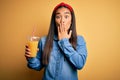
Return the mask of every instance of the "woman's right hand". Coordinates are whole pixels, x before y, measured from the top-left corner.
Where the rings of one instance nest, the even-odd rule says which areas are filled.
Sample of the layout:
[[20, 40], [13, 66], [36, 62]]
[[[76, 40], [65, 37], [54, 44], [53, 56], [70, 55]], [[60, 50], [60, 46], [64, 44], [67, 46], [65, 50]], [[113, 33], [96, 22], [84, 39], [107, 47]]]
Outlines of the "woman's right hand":
[[[28, 46], [29, 45], [25, 45], [25, 55], [26, 59], [30, 58], [34, 58], [32, 57], [31, 56], [31, 52]], [[39, 48], [36, 50], [39, 51]]]
[[30, 50], [27, 44], [25, 47], [25, 57], [27, 58], [31, 58], [30, 54], [31, 54]]

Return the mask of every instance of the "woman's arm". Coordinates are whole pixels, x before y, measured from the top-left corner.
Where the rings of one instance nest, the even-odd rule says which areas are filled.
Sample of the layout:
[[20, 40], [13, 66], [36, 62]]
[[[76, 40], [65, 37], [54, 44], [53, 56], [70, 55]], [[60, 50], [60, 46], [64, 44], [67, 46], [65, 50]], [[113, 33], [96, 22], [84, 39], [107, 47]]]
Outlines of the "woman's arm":
[[78, 36], [77, 39], [77, 43], [76, 50], [74, 49], [70, 43], [68, 38], [64, 38], [58, 42], [59, 45], [62, 50], [69, 61], [78, 69], [82, 69], [86, 61], [87, 53], [86, 44], [83, 37], [82, 36]]
[[37, 70], [41, 70], [43, 67], [41, 60], [42, 56], [42, 40], [40, 40], [38, 44], [39, 51], [38, 52], [36, 57], [34, 58], [27, 58], [27, 63], [28, 61], [27, 65], [29, 68]]

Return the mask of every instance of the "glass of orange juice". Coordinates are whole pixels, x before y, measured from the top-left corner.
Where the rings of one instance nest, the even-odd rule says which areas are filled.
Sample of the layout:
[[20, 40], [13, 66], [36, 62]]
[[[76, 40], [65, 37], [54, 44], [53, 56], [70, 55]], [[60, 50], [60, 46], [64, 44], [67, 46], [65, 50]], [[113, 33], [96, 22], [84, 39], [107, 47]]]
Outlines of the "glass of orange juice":
[[28, 48], [29, 48], [31, 53], [30, 56], [31, 57], [36, 57], [38, 46], [38, 44], [40, 37], [34, 36], [30, 37], [28, 39]]

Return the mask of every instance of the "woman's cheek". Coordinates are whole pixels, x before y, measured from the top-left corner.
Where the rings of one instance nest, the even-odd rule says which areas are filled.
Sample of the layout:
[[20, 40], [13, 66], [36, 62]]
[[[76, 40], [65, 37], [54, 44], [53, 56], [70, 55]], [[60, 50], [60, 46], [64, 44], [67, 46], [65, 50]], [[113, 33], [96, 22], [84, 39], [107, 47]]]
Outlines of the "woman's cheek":
[[67, 25], [67, 31], [70, 27], [71, 23], [69, 23], [71, 22], [67, 23], [66, 27]]
[[60, 25], [57, 21], [56, 24], [57, 27]]

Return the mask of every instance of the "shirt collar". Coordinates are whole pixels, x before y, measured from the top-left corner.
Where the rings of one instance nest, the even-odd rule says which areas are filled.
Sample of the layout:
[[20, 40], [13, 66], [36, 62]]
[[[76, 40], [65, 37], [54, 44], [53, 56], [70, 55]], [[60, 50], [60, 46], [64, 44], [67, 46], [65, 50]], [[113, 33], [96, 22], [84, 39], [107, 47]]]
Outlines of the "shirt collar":
[[54, 40], [58, 40], [58, 36], [56, 35], [54, 35]]

